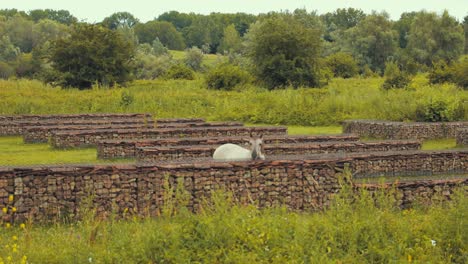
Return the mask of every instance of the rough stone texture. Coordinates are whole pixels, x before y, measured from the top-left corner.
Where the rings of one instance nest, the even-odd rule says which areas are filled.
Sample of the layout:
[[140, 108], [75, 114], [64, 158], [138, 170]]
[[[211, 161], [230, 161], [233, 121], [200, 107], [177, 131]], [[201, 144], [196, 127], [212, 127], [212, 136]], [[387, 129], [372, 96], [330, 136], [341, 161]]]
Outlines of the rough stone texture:
[[405, 122], [393, 122], [370, 120], [349, 120], [343, 122], [343, 129], [344, 133], [352, 133], [364, 137], [391, 139], [426, 139], [449, 138], [455, 138], [457, 129], [462, 128], [468, 128], [468, 122], [437, 122], [433, 123], [421, 122], [413, 122], [409, 123]]
[[394, 196], [399, 207], [403, 209], [411, 207], [416, 202], [420, 204], [430, 205], [436, 199], [450, 200], [450, 198], [455, 188], [460, 187], [468, 194], [468, 178], [458, 178], [460, 179], [422, 180], [402, 182], [382, 184], [355, 184], [356, 189], [364, 188], [373, 193], [374, 193], [383, 189], [388, 191], [395, 188], [399, 191]]
[[162, 119], [157, 119], [157, 123], [159, 124], [172, 123], [204, 123], [205, 121], [205, 119], [201, 118], [160, 118]]
[[157, 122], [156, 128], [174, 128], [193, 127], [193, 128], [200, 127], [220, 127], [239, 126], [243, 126], [244, 124], [240, 122], [191, 122], [171, 123], [163, 123]]
[[53, 133], [51, 140], [52, 146], [59, 148], [81, 147], [88, 146], [95, 146], [99, 140], [112, 139], [134, 139], [149, 138], [200, 137], [238, 136], [247, 136], [251, 133], [255, 134], [274, 135], [287, 135], [287, 127], [202, 127], [200, 128], [188, 128], [148, 129], [144, 130], [136, 129], [127, 129], [91, 130], [59, 132]]
[[[22, 220], [26, 218], [45, 219], [52, 217], [76, 216], [82, 200], [93, 196], [93, 204], [101, 215], [112, 212], [122, 213], [126, 208], [140, 215], [158, 215], [168, 194], [175, 195], [163, 188], [166, 181], [171, 189], [177, 189], [177, 184], [182, 184], [187, 195], [189, 209], [197, 211], [204, 197], [209, 197], [212, 191], [220, 188], [233, 192], [235, 198], [242, 203], [254, 202], [261, 207], [283, 204], [294, 210], [318, 210], [328, 206], [332, 195], [340, 190], [337, 172], [343, 170], [346, 163], [351, 163], [351, 169], [354, 170], [354, 161], [358, 155], [360, 160], [366, 160], [365, 154], [345, 156], [334, 155], [278, 157], [264, 161], [236, 162], [219, 162], [207, 161], [130, 165], [83, 165], [24, 167], [18, 168], [0, 167], [0, 202], [4, 205], [8, 204], [8, 195], [15, 194], [13, 205], [18, 209], [13, 218]], [[431, 159], [430, 167], [437, 173], [453, 172], [454, 163], [464, 162], [464, 166], [457, 165], [464, 173], [468, 173], [468, 150], [453, 151], [397, 153], [391, 155], [382, 153], [376, 154], [367, 154], [368, 160], [365, 169], [370, 175], [379, 170], [381, 162], [396, 163], [403, 159], [408, 161], [399, 166], [394, 166], [394, 170], [416, 171], [427, 165], [417, 161]], [[412, 197], [427, 193], [427, 188], [435, 188], [444, 184], [423, 184], [429, 181], [422, 181], [413, 185], [404, 185], [404, 192], [411, 192]], [[460, 184], [466, 186], [468, 182], [460, 179]], [[424, 189], [418, 188], [422, 184]]]
[[[166, 146], [178, 146], [223, 144], [228, 143], [240, 144], [244, 145], [248, 143], [248, 137], [204, 137], [202, 138], [174, 138], [152, 139], [139, 139], [117, 140], [102, 140], [97, 143], [97, 148], [98, 158], [102, 159], [117, 158], [134, 158], [136, 155], [136, 148], [139, 147]], [[263, 137], [264, 142], [266, 145], [273, 144], [291, 144], [334, 141], [338, 142], [357, 141], [359, 140], [358, 136], [342, 134], [340, 135], [268, 135]]]
[[75, 120], [74, 119], [68, 120], [63, 119], [51, 120], [43, 120], [21, 121], [10, 121], [0, 122], [0, 135], [22, 135], [26, 128], [33, 127], [41, 127], [64, 126], [89, 126], [112, 125], [142, 124], [154, 124], [154, 121], [151, 119], [140, 118], [126, 119], [112, 119], [108, 118], [106, 119]]
[[115, 125], [117, 124], [103, 125], [83, 125], [75, 126], [77, 125], [54, 126], [45, 126], [25, 127], [23, 133], [23, 139], [25, 143], [47, 143], [52, 134], [56, 132], [84, 130], [89, 130], [91, 129], [96, 131], [108, 129], [149, 129], [154, 128], [154, 123], [128, 123], [130, 124]]
[[[305, 155], [322, 153], [365, 152], [390, 151], [415, 150], [421, 149], [421, 141], [403, 141], [398, 141], [361, 142], [322, 142], [295, 144], [281, 144], [265, 145], [263, 151], [266, 156], [276, 155]], [[136, 156], [138, 162], [155, 162], [181, 160], [204, 158], [208, 158], [212, 156], [219, 144], [213, 145], [173, 146], [145, 147], [137, 147]]]
[[41, 115], [31, 115], [33, 114], [25, 115], [0, 115], [0, 121], [32, 121], [37, 120], [35, 121], [44, 120], [42, 121], [49, 120], [79, 120], [102, 119], [113, 119], [124, 118], [122, 119], [129, 118], [145, 118], [150, 119], [152, 118], [151, 114], [145, 113], [100, 113], [90, 114], [84, 113], [82, 114], [63, 114]]
[[468, 146], [468, 128], [462, 128], [464, 129], [459, 129], [457, 130], [456, 141], [458, 146]]

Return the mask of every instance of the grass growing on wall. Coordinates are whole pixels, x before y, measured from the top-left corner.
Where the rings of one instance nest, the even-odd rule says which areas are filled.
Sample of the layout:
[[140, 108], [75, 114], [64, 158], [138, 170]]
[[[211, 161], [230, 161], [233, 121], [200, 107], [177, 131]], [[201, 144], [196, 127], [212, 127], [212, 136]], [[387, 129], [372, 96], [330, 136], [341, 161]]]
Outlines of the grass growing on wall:
[[11, 259], [14, 264], [26, 260], [30, 263], [321, 263], [467, 263], [468, 224], [466, 220], [468, 209], [468, 198], [462, 190], [457, 191], [450, 203], [438, 202], [436, 198], [432, 207], [420, 205], [410, 209], [401, 210], [396, 205], [392, 196], [381, 193], [375, 196], [376, 203], [367, 191], [355, 196], [348, 187], [344, 186], [341, 194], [336, 195], [329, 209], [316, 213], [305, 213], [291, 212], [281, 207], [258, 210], [254, 205], [245, 206], [237, 205], [227, 193], [215, 192], [210, 202], [203, 205], [203, 210], [198, 214], [191, 214], [182, 206], [173, 208], [165, 206], [159, 218], [140, 218], [132, 215], [131, 208], [121, 216], [123, 220], [109, 219], [103, 220], [94, 216], [95, 208], [83, 205], [81, 209], [81, 221], [68, 224], [58, 221], [51, 225], [42, 225], [33, 221], [26, 223], [14, 223], [11, 227], [4, 225], [0, 234], [0, 257], [4, 260]]
[[203, 117], [209, 120], [228, 121], [240, 121], [250, 123], [301, 125], [306, 126], [338, 126], [341, 121], [348, 119], [376, 119], [402, 121], [407, 120], [415, 120], [417, 105], [436, 100], [443, 100], [450, 105], [454, 102], [465, 102], [464, 119], [468, 121], [468, 92], [451, 85], [429, 85], [417, 78], [412, 84], [410, 89], [401, 89], [386, 91], [379, 88], [384, 80], [380, 78], [362, 79], [335, 79], [327, 86], [321, 89], [311, 88], [269, 91], [253, 86], [246, 87], [240, 91], [215, 91], [206, 89], [202, 77], [192, 81], [173, 80], [136, 81], [127, 88], [113, 89], [96, 89], [85, 91], [80, 91], [73, 89], [63, 90], [47, 86], [37, 81], [22, 80], [14, 81], [0, 81], [0, 114], [23, 114], [121, 112], [149, 112], [160, 118], [169, 117]]

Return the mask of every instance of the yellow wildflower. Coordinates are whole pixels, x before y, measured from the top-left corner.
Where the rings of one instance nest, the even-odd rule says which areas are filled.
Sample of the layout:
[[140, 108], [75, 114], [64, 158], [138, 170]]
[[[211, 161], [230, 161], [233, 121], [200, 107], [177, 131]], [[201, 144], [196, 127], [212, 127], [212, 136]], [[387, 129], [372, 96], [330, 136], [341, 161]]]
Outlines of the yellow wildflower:
[[8, 211], [8, 208], [4, 207], [3, 206], [2, 211], [5, 215]]
[[26, 264], [27, 262], [27, 256], [23, 256], [21, 260], [21, 264]]
[[9, 202], [13, 202], [14, 198], [14, 195], [9, 195], [9, 199], [8, 197]]
[[26, 229], [24, 228], [26, 227], [24, 223], [22, 223], [21, 225], [20, 223], [20, 228], [22, 229]]
[[6, 223], [5, 226], [6, 228], [10, 228], [11, 226], [11, 224], [10, 223]]
[[16, 253], [17, 251], [17, 244], [13, 244], [12, 252]]
[[8, 262], [11, 262], [12, 261], [12, 257], [10, 256], [7, 257]]
[[12, 240], [16, 241], [18, 238], [15, 234], [13, 237], [12, 235]]
[[12, 207], [12, 211], [14, 214], [17, 210], [17, 208], [16, 207]]

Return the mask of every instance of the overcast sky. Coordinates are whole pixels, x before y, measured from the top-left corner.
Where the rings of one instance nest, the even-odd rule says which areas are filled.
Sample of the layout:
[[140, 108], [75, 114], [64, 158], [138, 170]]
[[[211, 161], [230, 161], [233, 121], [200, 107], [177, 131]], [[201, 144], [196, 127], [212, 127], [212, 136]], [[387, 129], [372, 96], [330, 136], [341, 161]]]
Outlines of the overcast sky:
[[0, 0], [0, 9], [13, 8], [25, 11], [36, 9], [65, 9], [80, 20], [92, 23], [101, 21], [106, 17], [116, 12], [126, 11], [131, 13], [143, 22], [150, 20], [167, 11], [176, 10], [180, 12], [192, 12], [206, 14], [213, 12], [231, 13], [242, 12], [257, 14], [270, 11], [291, 10], [298, 8], [305, 8], [309, 11], [316, 10], [321, 14], [332, 11], [338, 8], [344, 8], [351, 7], [361, 9], [368, 14], [373, 10], [380, 11], [384, 10], [388, 12], [393, 20], [398, 20], [402, 12], [425, 10], [440, 13], [445, 9], [460, 21], [468, 14], [468, 0], [391, 0], [387, 1], [381, 0], [270, 0], [170, 0], [166, 1], [158, 0], [76, 0]]

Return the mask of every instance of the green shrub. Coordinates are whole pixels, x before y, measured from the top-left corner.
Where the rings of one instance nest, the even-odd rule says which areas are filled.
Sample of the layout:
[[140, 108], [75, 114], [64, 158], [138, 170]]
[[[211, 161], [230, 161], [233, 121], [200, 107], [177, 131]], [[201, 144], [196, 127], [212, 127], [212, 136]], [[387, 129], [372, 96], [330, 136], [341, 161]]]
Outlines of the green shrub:
[[408, 86], [411, 81], [410, 77], [405, 73], [402, 72], [399, 68], [397, 64], [393, 62], [388, 62], [386, 65], [384, 76], [385, 76], [385, 80], [382, 86], [382, 88], [388, 90], [388, 89], [397, 88], [404, 88]]
[[193, 80], [195, 75], [194, 76], [194, 71], [190, 68], [182, 64], [176, 64], [172, 66], [169, 69], [166, 74], [166, 78], [169, 79], [178, 79]]
[[445, 101], [439, 100], [432, 101], [432, 100], [427, 103], [418, 105], [416, 109], [416, 121], [425, 122], [435, 122], [454, 121], [463, 119], [464, 111], [463, 105], [460, 101], [456, 101], [451, 103]]
[[202, 64], [204, 56], [203, 51], [196, 47], [192, 47], [192, 48], [186, 50], [185, 63], [186, 65], [196, 71], [201, 70], [202, 68]]
[[465, 57], [459, 62], [453, 65], [452, 70], [453, 78], [453, 82], [455, 83], [466, 90], [468, 89], [468, 57]]
[[358, 66], [356, 62], [353, 57], [349, 54], [343, 52], [339, 52], [329, 56], [325, 58], [325, 65], [328, 66], [333, 73], [334, 77], [349, 78], [357, 75], [358, 71]]
[[433, 84], [437, 84], [449, 82], [453, 82], [453, 73], [452, 68], [444, 61], [443, 60], [433, 63], [433, 68], [430, 70], [428, 78], [429, 79], [429, 83]]
[[245, 84], [250, 82], [251, 78], [250, 74], [246, 71], [242, 69], [238, 66], [227, 64], [225, 64], [220, 66], [213, 69], [207, 73], [205, 81], [208, 88], [212, 89], [221, 90], [232, 90], [236, 86]]

